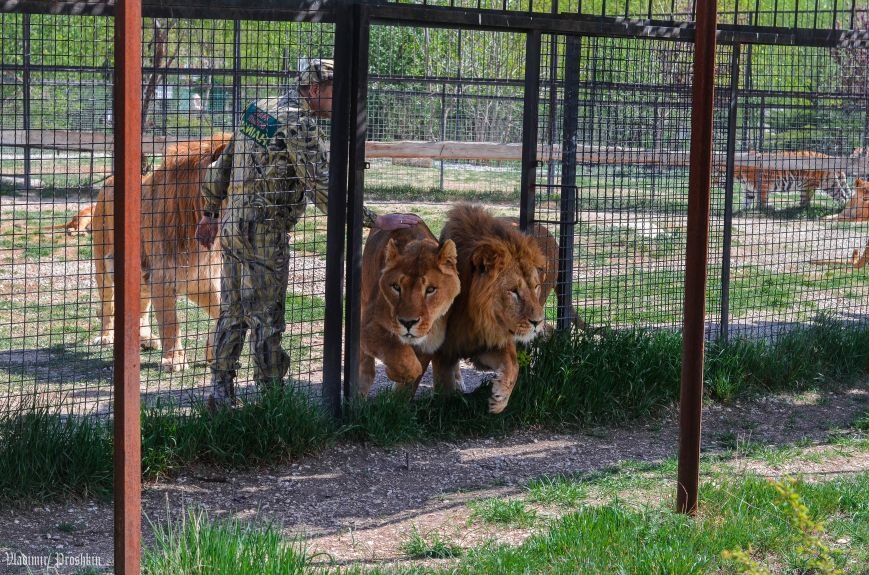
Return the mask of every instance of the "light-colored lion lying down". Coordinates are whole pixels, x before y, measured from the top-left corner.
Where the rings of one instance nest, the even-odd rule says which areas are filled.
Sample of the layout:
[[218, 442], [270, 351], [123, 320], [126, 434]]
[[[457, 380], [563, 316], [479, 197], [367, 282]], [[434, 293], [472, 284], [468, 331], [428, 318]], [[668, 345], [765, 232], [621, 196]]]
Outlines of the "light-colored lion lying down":
[[[221, 133], [200, 141], [183, 142], [167, 149], [165, 161], [142, 180], [142, 316], [140, 322], [140, 336], [143, 349], [156, 349], [157, 340], [150, 331], [148, 311], [152, 303], [156, 315], [162, 352], [161, 367], [169, 373], [187, 368], [187, 362], [181, 341], [176, 307], [178, 296], [185, 296], [204, 309], [214, 322], [219, 314], [220, 274], [221, 258], [218, 241], [209, 249], [200, 245], [194, 238], [196, 225], [201, 214], [202, 202], [200, 188], [206, 168], [216, 159], [230, 141], [231, 133]], [[108, 345], [114, 342], [114, 217], [114, 187], [111, 177], [100, 191], [90, 214], [93, 237], [93, 254], [96, 280], [100, 297], [99, 317], [101, 328], [95, 343]], [[212, 325], [209, 329], [206, 356], [211, 359]], [[67, 226], [72, 225], [89, 208], [85, 208]]]

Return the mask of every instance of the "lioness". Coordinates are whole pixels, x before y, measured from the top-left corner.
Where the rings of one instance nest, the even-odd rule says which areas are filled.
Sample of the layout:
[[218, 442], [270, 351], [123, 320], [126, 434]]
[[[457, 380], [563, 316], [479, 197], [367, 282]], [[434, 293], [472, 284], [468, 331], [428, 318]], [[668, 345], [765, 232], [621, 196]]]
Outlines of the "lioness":
[[362, 322], [359, 391], [362, 397], [367, 396], [375, 376], [375, 357], [385, 364], [387, 377], [396, 383], [397, 390], [413, 394], [423, 373], [431, 360], [431, 354], [443, 343], [446, 333], [447, 312], [460, 291], [456, 247], [452, 240], [446, 240], [441, 246], [426, 225], [422, 222], [413, 227], [389, 232], [378, 230], [370, 235], [363, 251], [362, 268]]
[[[176, 306], [178, 296], [184, 295], [203, 308], [215, 322], [219, 314], [220, 274], [221, 255], [216, 243], [211, 249], [204, 248], [194, 238], [195, 227], [200, 215], [202, 202], [200, 188], [205, 168], [218, 157], [231, 139], [231, 134], [221, 133], [201, 141], [183, 142], [168, 148], [164, 163], [142, 179], [142, 317], [140, 323], [140, 334], [143, 348], [156, 348], [156, 340], [150, 331], [148, 317], [149, 299], [154, 304], [162, 349], [161, 368], [169, 373], [188, 368], [180, 337]], [[99, 193], [93, 212], [92, 224], [95, 272], [101, 302], [99, 313], [101, 329], [95, 343], [112, 344], [114, 337], [113, 244], [113, 183], [110, 179]], [[206, 356], [211, 358], [212, 332], [209, 328]]]
[[91, 232], [91, 226], [92, 216], [95, 205], [91, 204], [83, 208], [72, 217], [71, 220], [63, 224], [51, 226], [47, 229], [58, 230], [64, 230], [67, 235], [71, 236], [77, 234], [83, 234]]
[[440, 241], [454, 240], [457, 251], [459, 276], [462, 288], [449, 314], [446, 340], [435, 353], [432, 361], [434, 385], [437, 390], [452, 391], [461, 385], [460, 358], [470, 358], [478, 368], [496, 371], [489, 407], [491, 413], [500, 413], [505, 409], [518, 376], [516, 342], [528, 343], [543, 332], [544, 322], [543, 302], [546, 296], [542, 288], [547, 262], [535, 238], [524, 234], [508, 220], [494, 218], [484, 209], [466, 204], [461, 204], [450, 210]]

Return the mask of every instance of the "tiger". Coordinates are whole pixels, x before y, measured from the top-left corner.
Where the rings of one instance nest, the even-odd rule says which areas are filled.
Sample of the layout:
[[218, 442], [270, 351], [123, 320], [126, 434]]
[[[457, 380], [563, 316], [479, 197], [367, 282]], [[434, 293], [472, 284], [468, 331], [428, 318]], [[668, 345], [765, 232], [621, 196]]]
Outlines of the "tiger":
[[[836, 201], [846, 203], [853, 193], [848, 184], [846, 173], [842, 171], [833, 172], [821, 169], [782, 169], [743, 165], [735, 165], [733, 178], [741, 182], [745, 192], [744, 209], [751, 209], [759, 194], [759, 206], [765, 208], [769, 208], [769, 193], [801, 192], [800, 207], [807, 208], [816, 190], [823, 191]], [[812, 151], [785, 152], [762, 154], [753, 151], [749, 153], [759, 160], [763, 158], [828, 158], [828, 155]]]

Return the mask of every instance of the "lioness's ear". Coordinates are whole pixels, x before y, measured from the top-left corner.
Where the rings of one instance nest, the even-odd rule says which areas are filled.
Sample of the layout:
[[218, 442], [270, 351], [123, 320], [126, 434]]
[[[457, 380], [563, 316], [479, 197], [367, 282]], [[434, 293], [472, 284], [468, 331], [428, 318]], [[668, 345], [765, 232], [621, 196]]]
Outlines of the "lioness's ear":
[[493, 243], [483, 243], [476, 248], [471, 257], [472, 266], [481, 273], [486, 273], [492, 271], [499, 271], [505, 267], [509, 254], [504, 247]]
[[857, 187], [862, 186], [866, 184], [866, 181], [861, 178], [857, 178], [855, 181], [855, 186]]
[[457, 250], [454, 241], [448, 238], [440, 249], [438, 257], [438, 263], [442, 266], [447, 265], [456, 266], [457, 262]]
[[385, 264], [388, 266], [392, 264], [400, 255], [399, 251], [394, 239], [390, 239], [387, 244], [385, 252]]

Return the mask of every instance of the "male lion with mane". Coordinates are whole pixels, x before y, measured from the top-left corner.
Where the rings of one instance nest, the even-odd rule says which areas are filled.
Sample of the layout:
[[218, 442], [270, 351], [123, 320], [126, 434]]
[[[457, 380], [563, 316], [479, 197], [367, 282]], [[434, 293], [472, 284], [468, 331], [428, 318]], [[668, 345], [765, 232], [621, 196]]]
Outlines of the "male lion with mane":
[[[229, 142], [232, 134], [220, 133], [201, 141], [182, 142], [167, 149], [165, 161], [142, 180], [142, 316], [140, 320], [140, 335], [143, 348], [156, 348], [156, 339], [150, 332], [148, 310], [153, 299], [162, 350], [161, 368], [168, 372], [180, 371], [188, 367], [180, 336], [176, 305], [178, 296], [184, 295], [205, 310], [214, 322], [219, 314], [221, 255], [216, 242], [213, 248], [204, 248], [194, 238], [196, 225], [201, 214], [202, 200], [200, 188], [206, 168], [217, 158]], [[99, 318], [102, 328], [94, 343], [106, 345], [114, 341], [114, 316], [113, 261], [114, 223], [113, 182], [110, 178], [100, 192], [92, 213], [93, 251], [96, 280], [100, 296]], [[211, 359], [213, 332], [209, 327], [206, 356]]]
[[440, 347], [446, 336], [447, 313], [460, 290], [456, 246], [452, 240], [446, 240], [441, 246], [426, 225], [421, 222], [414, 227], [387, 232], [379, 229], [370, 235], [364, 249], [362, 263], [362, 322], [359, 391], [362, 397], [367, 396], [375, 376], [375, 357], [384, 362], [387, 376], [396, 383], [396, 390], [413, 395], [434, 351]]
[[466, 204], [460, 204], [451, 210], [441, 236], [441, 241], [454, 240], [457, 249], [458, 268], [462, 289], [449, 314], [446, 339], [432, 359], [434, 385], [437, 390], [451, 391], [461, 387], [460, 358], [471, 358], [476, 368], [496, 371], [489, 403], [489, 412], [500, 413], [505, 409], [518, 376], [516, 343], [529, 343], [544, 331], [543, 303], [548, 295], [543, 289], [548, 263], [538, 244], [538, 239], [522, 233], [510, 220], [495, 218], [484, 209]]

